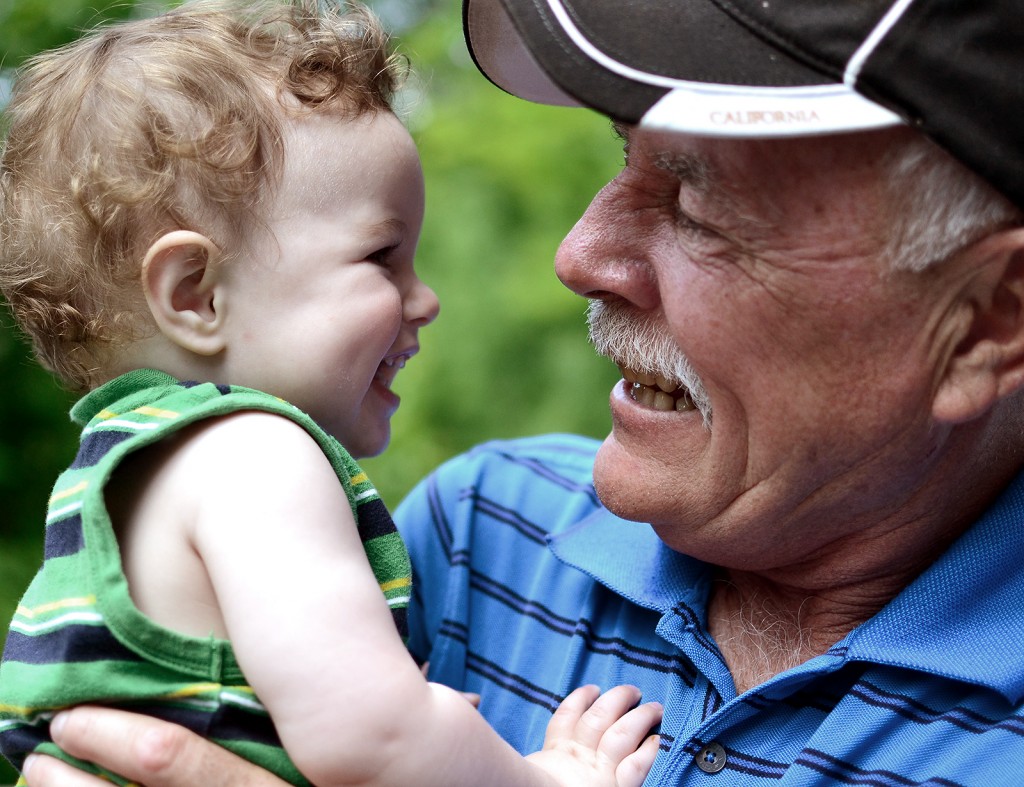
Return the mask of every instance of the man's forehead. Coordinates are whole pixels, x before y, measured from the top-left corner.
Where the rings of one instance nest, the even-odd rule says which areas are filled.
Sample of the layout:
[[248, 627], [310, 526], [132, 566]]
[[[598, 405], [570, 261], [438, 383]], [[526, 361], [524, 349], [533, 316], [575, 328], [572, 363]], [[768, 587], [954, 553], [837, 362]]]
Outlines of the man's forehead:
[[795, 138], [761, 139], [743, 139], [712, 137], [646, 129], [622, 124], [612, 124], [616, 132], [622, 137], [628, 159], [642, 158], [645, 165], [671, 172], [688, 185], [703, 190], [728, 191], [756, 186], [759, 190], [794, 179], [817, 180], [820, 175], [839, 182], [844, 176], [877, 178], [880, 174], [879, 164], [889, 159], [907, 136], [917, 132], [906, 130], [890, 130]]
[[904, 130], [783, 139], [729, 139], [652, 130], [617, 123], [615, 130], [623, 136], [627, 152], [627, 168], [644, 177], [672, 177], [679, 202], [684, 203], [687, 211], [725, 229], [739, 221], [748, 228], [782, 222], [785, 216], [818, 224], [826, 212], [834, 218], [847, 214], [851, 226], [858, 224], [853, 215], [872, 221], [878, 220], [887, 181], [886, 164], [899, 139], [916, 132]]

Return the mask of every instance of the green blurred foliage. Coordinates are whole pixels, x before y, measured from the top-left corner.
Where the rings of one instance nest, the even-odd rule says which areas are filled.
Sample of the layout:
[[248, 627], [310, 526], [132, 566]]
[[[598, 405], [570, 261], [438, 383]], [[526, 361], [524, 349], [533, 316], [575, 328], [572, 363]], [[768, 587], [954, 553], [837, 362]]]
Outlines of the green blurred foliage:
[[[551, 270], [555, 249], [599, 187], [613, 175], [621, 160], [621, 148], [604, 119], [586, 111], [530, 105], [496, 90], [477, 73], [462, 41], [459, 0], [434, 0], [417, 4], [417, 23], [397, 36], [399, 47], [410, 59], [415, 71], [403, 96], [403, 114], [421, 151], [427, 184], [427, 213], [417, 259], [420, 275], [437, 291], [443, 308], [437, 321], [421, 333], [422, 352], [400, 373], [395, 387], [404, 400], [393, 422], [392, 446], [384, 455], [363, 462], [390, 505], [395, 505], [416, 481], [445, 459], [486, 439], [562, 431], [602, 436], [607, 430], [607, 393], [618, 375], [613, 366], [590, 352], [585, 341], [585, 303], [559, 285]], [[0, 307], [0, 378], [3, 382], [0, 421], [0, 623], [6, 621], [41, 557], [42, 512], [55, 474], [73, 457], [77, 436], [66, 415], [73, 399], [31, 361], [29, 350]], [[11, 67], [33, 52], [63, 43], [96, 22], [135, 13], [133, 3], [90, 0], [0, 0], [0, 62]], [[0, 784], [9, 774], [0, 770]]]
[[127, 18], [134, 13], [137, 3], [120, 0], [61, 0], [0, 0], [0, 64], [5, 68], [14, 68], [27, 57], [40, 51], [58, 46], [74, 40], [81, 31], [102, 24]]

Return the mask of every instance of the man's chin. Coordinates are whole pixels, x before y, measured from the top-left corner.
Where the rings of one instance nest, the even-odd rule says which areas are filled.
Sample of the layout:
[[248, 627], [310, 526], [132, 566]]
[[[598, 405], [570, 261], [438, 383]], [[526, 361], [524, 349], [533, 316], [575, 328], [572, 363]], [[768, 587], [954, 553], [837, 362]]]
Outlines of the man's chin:
[[689, 554], [692, 547], [700, 548], [698, 543], [690, 544], [692, 539], [699, 536], [714, 513], [709, 507], [709, 502], [694, 494], [680, 471], [648, 457], [634, 455], [624, 445], [617, 441], [613, 432], [606, 439], [597, 452], [594, 465], [594, 487], [603, 505], [612, 513], [625, 520], [650, 524], [658, 535], [670, 548]]
[[651, 490], [646, 489], [645, 474], [642, 468], [625, 453], [615, 440], [614, 434], [608, 436], [598, 451], [595, 459], [593, 475], [595, 489], [603, 505], [611, 512], [620, 518], [640, 522], [650, 521], [652, 499]]

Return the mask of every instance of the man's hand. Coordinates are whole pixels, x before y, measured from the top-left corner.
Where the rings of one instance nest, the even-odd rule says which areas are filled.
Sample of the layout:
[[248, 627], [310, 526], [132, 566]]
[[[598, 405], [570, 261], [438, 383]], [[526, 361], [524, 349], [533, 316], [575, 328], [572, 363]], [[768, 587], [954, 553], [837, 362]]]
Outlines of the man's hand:
[[[56, 744], [69, 754], [96, 763], [145, 787], [193, 787], [198, 784], [208, 787], [280, 787], [287, 784], [275, 776], [179, 726], [150, 717], [106, 708], [84, 706], [58, 714], [51, 726], [51, 733]], [[110, 783], [51, 757], [32, 756], [26, 764], [25, 777], [29, 787], [109, 787]]]

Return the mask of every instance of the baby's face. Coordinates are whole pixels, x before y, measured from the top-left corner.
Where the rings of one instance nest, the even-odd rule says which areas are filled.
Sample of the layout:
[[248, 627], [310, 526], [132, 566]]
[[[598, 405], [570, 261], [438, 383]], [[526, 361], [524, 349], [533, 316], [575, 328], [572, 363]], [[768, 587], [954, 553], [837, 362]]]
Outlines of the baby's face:
[[315, 116], [286, 124], [287, 157], [283, 180], [268, 211], [271, 236], [261, 231], [242, 248], [238, 259], [229, 262], [231, 329], [227, 358], [231, 382], [270, 392], [304, 409], [357, 457], [377, 454], [386, 447], [390, 434], [390, 419], [400, 400], [390, 389], [396, 373], [418, 349], [417, 331], [436, 317], [439, 308], [435, 294], [415, 275], [413, 259], [423, 217], [424, 185], [417, 152], [409, 134], [391, 113], [381, 113], [348, 120]]

